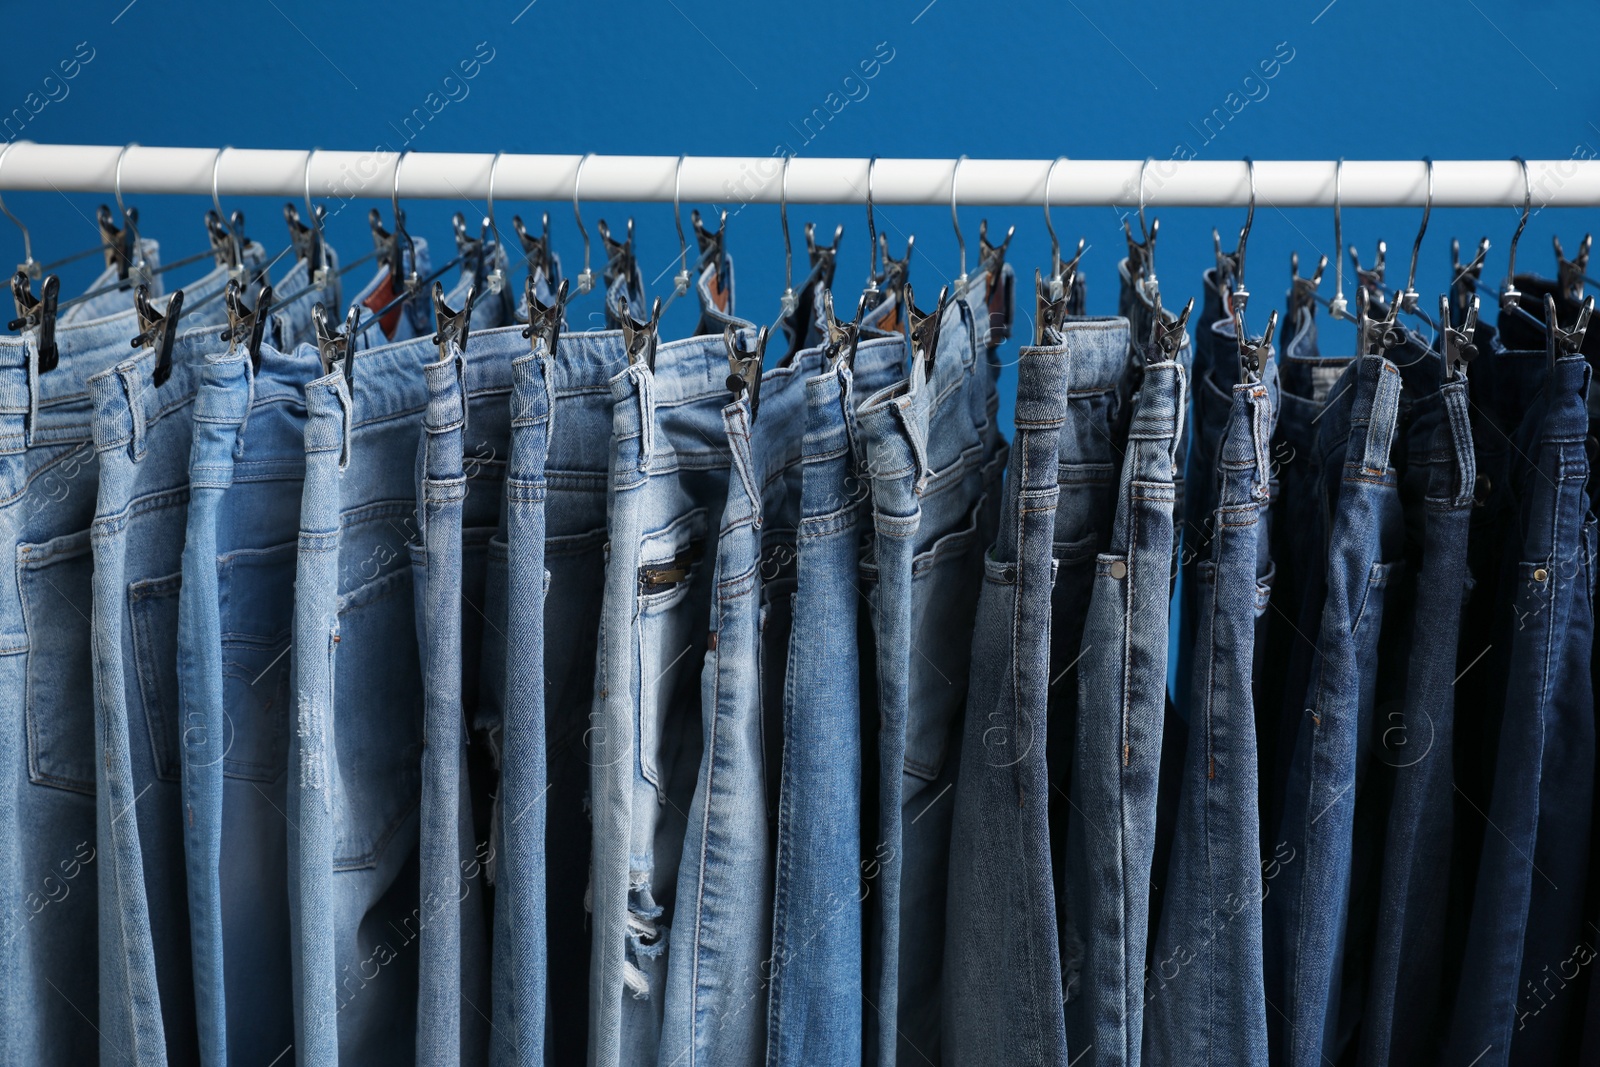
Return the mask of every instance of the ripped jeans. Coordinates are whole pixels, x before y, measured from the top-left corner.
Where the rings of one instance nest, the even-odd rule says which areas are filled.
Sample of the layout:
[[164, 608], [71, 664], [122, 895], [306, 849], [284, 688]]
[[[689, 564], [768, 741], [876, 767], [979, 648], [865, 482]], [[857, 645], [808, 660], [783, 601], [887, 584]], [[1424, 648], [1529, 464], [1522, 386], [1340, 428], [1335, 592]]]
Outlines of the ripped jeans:
[[595, 1067], [654, 1063], [660, 1041], [678, 870], [701, 757], [702, 666], [706, 658], [717, 527], [727, 497], [730, 459], [721, 409], [728, 397], [725, 347], [720, 335], [662, 343], [653, 370], [642, 364], [627, 366], [611, 379], [613, 410], [606, 566], [593, 709], [585, 743], [590, 769], [593, 853], [588, 901], [592, 917], [588, 1061]]

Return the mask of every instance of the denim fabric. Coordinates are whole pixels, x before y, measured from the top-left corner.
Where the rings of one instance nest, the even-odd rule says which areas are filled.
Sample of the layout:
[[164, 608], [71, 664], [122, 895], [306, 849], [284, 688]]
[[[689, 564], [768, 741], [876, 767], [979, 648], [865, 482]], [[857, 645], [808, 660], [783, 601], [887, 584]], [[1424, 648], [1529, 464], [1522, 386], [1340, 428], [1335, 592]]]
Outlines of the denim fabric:
[[702, 754], [702, 706], [714, 698], [715, 666], [706, 666], [717, 531], [728, 493], [731, 456], [721, 410], [729, 398], [726, 345], [719, 333], [659, 344], [653, 370], [642, 362], [620, 369], [610, 381], [613, 413], [609, 493], [606, 510], [609, 544], [596, 670], [596, 693], [588, 737], [594, 846], [590, 890], [593, 927], [589, 990], [589, 1061], [597, 1067], [654, 1062], [661, 1040], [679, 863]]
[[[1279, 407], [1273, 444], [1273, 501], [1269, 513], [1294, 519], [1271, 523], [1268, 546], [1274, 569], [1274, 591], [1268, 607], [1260, 645], [1257, 712], [1263, 858], [1269, 877], [1292, 851], [1279, 831], [1290, 764], [1301, 722], [1325, 597], [1329, 534], [1322, 496], [1322, 456], [1316, 441], [1324, 412], [1345, 384], [1340, 377], [1352, 359], [1321, 355], [1314, 305], [1291, 306], [1280, 333], [1284, 341], [1278, 351]], [[1270, 973], [1276, 953], [1274, 930], [1268, 925], [1265, 948]]]
[[300, 258], [273, 284], [275, 298], [296, 297], [292, 301], [274, 305], [270, 313], [271, 326], [266, 334], [267, 342], [281, 353], [289, 353], [301, 343], [314, 343], [316, 339], [311, 315], [316, 304], [322, 303], [332, 316], [342, 307], [338, 257], [331, 245], [323, 244], [328, 264], [327, 278], [321, 287], [312, 286], [310, 265]]
[[[488, 748], [498, 770], [488, 812], [477, 810], [483, 798], [473, 795], [474, 819], [487, 822], [488, 853], [484, 861], [486, 880], [493, 893], [492, 982], [492, 1026], [489, 1062], [500, 1066], [544, 1063], [548, 1001], [545, 836], [547, 821], [546, 707], [544, 650], [546, 571], [546, 464], [551, 434], [551, 361], [542, 341], [529, 346], [518, 329], [503, 331], [511, 340], [512, 381], [510, 439], [504, 456], [483, 456], [480, 461], [506, 463], [505, 485], [499, 523], [488, 543], [481, 590], [462, 592], [482, 612], [463, 611], [463, 632], [478, 631], [481, 646], [477, 704], [473, 719], [474, 742]], [[467, 649], [473, 642], [463, 641], [463, 665], [471, 672]], [[476, 347], [469, 345], [470, 359], [479, 356]]]
[[[1444, 1036], [1454, 969], [1447, 966], [1453, 819], [1454, 696], [1460, 623], [1467, 580], [1467, 543], [1476, 473], [1465, 379], [1444, 380], [1418, 401], [1408, 444], [1406, 481], [1422, 492], [1420, 564], [1413, 608], [1400, 621], [1412, 627], [1410, 655], [1401, 698], [1380, 705], [1375, 716], [1376, 758], [1386, 767], [1387, 820], [1376, 828], [1385, 843], [1374, 927], [1369, 936], [1373, 956], [1361, 1005], [1359, 1063], [1428, 1063], [1437, 1055]], [[1408, 498], [1406, 521], [1409, 534], [1416, 524]]]
[[[863, 985], [862, 922], [865, 871], [862, 862], [863, 761], [858, 633], [861, 592], [858, 582], [863, 521], [868, 493], [854, 418], [856, 390], [871, 395], [903, 373], [904, 345], [898, 338], [861, 340], [853, 363], [806, 379], [801, 485], [777, 510], [797, 527], [792, 627], [782, 678], [781, 778], [777, 808], [773, 931], [769, 976], [766, 1061], [769, 1067], [854, 1067], [861, 1062]], [[761, 576], [772, 585], [774, 570], [764, 570]], [[763, 688], [771, 694], [774, 679], [767, 678]], [[769, 659], [763, 670], [777, 675]]]
[[1498, 744], [1499, 760], [1486, 820], [1497, 832], [1485, 834], [1461, 980], [1456, 998], [1446, 1059], [1478, 1057], [1485, 1064], [1560, 1062], [1575, 1054], [1582, 1002], [1567, 989], [1563, 966], [1591, 933], [1582, 929], [1583, 880], [1587, 871], [1594, 764], [1593, 692], [1583, 657], [1591, 652], [1595, 527], [1588, 509], [1587, 393], [1590, 371], [1581, 355], [1554, 360], [1543, 389], [1516, 435], [1509, 487], [1520, 500], [1520, 536], [1506, 552], [1504, 578], [1514, 593], [1513, 617], [1501, 630], [1511, 647]]
[[[424, 688], [424, 733], [420, 811], [420, 893], [427, 909], [419, 949], [418, 1064], [482, 1063], [487, 1057], [490, 1017], [486, 862], [491, 842], [478, 840], [467, 768], [469, 740], [465, 708], [477, 709], [489, 541], [498, 530], [510, 433], [510, 362], [525, 347], [518, 328], [497, 329], [510, 305], [490, 299], [482, 305], [485, 332], [469, 332], [466, 354], [452, 343], [442, 358], [423, 367], [428, 394], [416, 464], [418, 481], [412, 554], [417, 632]], [[472, 362], [478, 388], [468, 397], [466, 363]]]
[[1056, 570], [1051, 596], [1049, 699], [1046, 748], [1050, 779], [1049, 821], [1060, 956], [1064, 967], [1069, 959], [1066, 876], [1069, 866], [1067, 847], [1069, 827], [1078, 816], [1070, 800], [1079, 712], [1081, 662], [1096, 652], [1092, 642], [1086, 647], [1083, 640], [1097, 554], [1109, 548], [1115, 514], [1118, 473], [1125, 448], [1129, 406], [1118, 385], [1129, 358], [1130, 330], [1125, 318], [1069, 318], [1060, 331], [1071, 355], [1065, 392], [1068, 414], [1060, 434], [1057, 478], [1060, 492], [1055, 513], [1052, 553]]
[[205, 1064], [227, 1064], [231, 1047], [276, 1054], [294, 1043], [288, 893], [287, 753], [292, 715], [289, 683], [295, 549], [305, 462], [303, 384], [319, 374], [314, 348], [283, 352], [263, 346], [261, 372], [253, 374], [244, 348], [216, 352], [200, 364], [189, 465], [190, 494], [178, 605], [177, 696], [181, 719], [183, 797], [189, 912], [201, 1057]]
[[[388, 307], [403, 291], [405, 279], [392, 279], [386, 266], [378, 269], [374, 276], [351, 300], [351, 306], [361, 307], [361, 320], [365, 325], [375, 312], [389, 308], [380, 319], [372, 321], [351, 343], [356, 351], [431, 335], [433, 324], [431, 298], [428, 292], [420, 292], [403, 304], [392, 308]], [[402, 257], [407, 269], [420, 279], [431, 274], [431, 261], [428, 243], [424, 238], [414, 236], [412, 251], [403, 251]], [[457, 302], [449, 305], [459, 309], [461, 291], [455, 291]]]
[[[203, 354], [223, 347], [206, 313], [222, 310], [215, 300], [173, 341], [171, 376], [158, 388], [153, 381], [156, 352], [148, 346], [88, 380], [100, 474], [93, 529], [93, 664], [97, 782], [100, 931], [122, 931], [100, 939], [100, 1021], [102, 1056], [153, 1064], [197, 1062], [196, 1005], [190, 944], [180, 779], [182, 761], [176, 669], [181, 562], [188, 503], [188, 462], [192, 439], [192, 409]], [[191, 288], [195, 300], [216, 290], [227, 278], [220, 268]]]
[[1319, 426], [1324, 514], [1331, 514], [1327, 590], [1312, 677], [1290, 767], [1280, 839], [1264, 872], [1267, 883], [1266, 925], [1280, 952], [1268, 959], [1267, 998], [1283, 1012], [1269, 1015], [1269, 1033], [1274, 1053], [1293, 1065], [1321, 1063], [1326, 1017], [1334, 1006], [1352, 860], [1358, 744], [1363, 721], [1370, 721], [1385, 590], [1396, 567], [1402, 532], [1396, 476], [1390, 462], [1401, 388], [1400, 368], [1381, 356], [1365, 356], [1347, 369]]
[[[1262, 963], [1262, 898], [1252, 680], [1258, 624], [1270, 596], [1270, 561], [1265, 556], [1264, 514], [1270, 495], [1270, 445], [1275, 417], [1275, 365], [1268, 362], [1260, 382], [1233, 385], [1232, 402], [1220, 439], [1206, 439], [1215, 471], [1203, 496], [1215, 502], [1206, 560], [1193, 573], [1200, 584], [1190, 726], [1165, 901], [1145, 989], [1144, 1059], [1148, 1064], [1267, 1064], [1266, 1007]], [[1196, 399], [1197, 414], [1209, 406]], [[1196, 388], [1217, 387], [1209, 380]]]
[[877, 834], [865, 872], [878, 891], [868, 919], [866, 997], [878, 1016], [865, 1032], [866, 1060], [888, 1067], [903, 1055], [907, 1062], [939, 1061], [941, 982], [952, 800], [948, 797], [959, 765], [960, 711], [964, 705], [983, 547], [994, 538], [985, 496], [996, 490], [1006, 457], [988, 426], [993, 379], [980, 346], [988, 339], [987, 306], [956, 299], [945, 310], [930, 378], [919, 363], [908, 378], [865, 399], [857, 411], [872, 491], [874, 542], [862, 566], [874, 636], [878, 767]]
[[[0, 881], [0, 974], [5, 974], [6, 994], [0, 997], [0, 1061], [75, 1064], [117, 1054], [115, 1045], [101, 1042], [97, 927], [101, 855], [94, 800], [100, 768], [93, 686], [91, 526], [96, 512], [100, 462], [91, 441], [95, 420], [87, 379], [124, 360], [138, 328], [128, 293], [119, 293], [121, 311], [58, 326], [59, 366], [48, 372], [37, 371], [37, 334], [0, 338], [0, 517], [14, 546], [14, 584], [5, 585], [6, 635], [0, 643], [0, 685], [19, 698], [4, 702], [7, 735], [21, 741], [5, 748], [12, 762], [0, 788], [0, 852], [7, 873]], [[159, 804], [151, 803], [138, 817], [154, 817]], [[142, 947], [150, 949], [147, 926]]]
[[952, 820], [943, 1017], [944, 1052], [950, 1062], [964, 1064], [1068, 1064], [1048, 823], [1049, 783], [1046, 749], [1051, 618], [1050, 591], [1057, 567], [1053, 555], [1062, 427], [1072, 409], [1068, 394], [1074, 352], [1065, 344], [1020, 348], [1014, 440], [1004, 492], [999, 538], [986, 554], [972, 653], [973, 665]]
[[1094, 1064], [1138, 1064], [1140, 1055], [1150, 879], [1167, 684], [1168, 628], [1173, 548], [1174, 481], [1186, 406], [1184, 369], [1175, 361], [1145, 365], [1130, 421], [1110, 545], [1098, 554], [1082, 640], [1084, 646], [1071, 792], [1074, 819], [1068, 825], [1063, 980], [1068, 1041]]
[[[415, 617], [412, 548], [417, 536], [418, 455], [429, 398], [424, 366], [438, 352], [427, 336], [358, 352], [353, 364], [353, 390], [338, 370], [307, 384], [306, 471], [301, 511], [293, 645], [297, 722], [291, 748], [291, 914], [297, 983], [297, 1048], [302, 1064], [393, 1063], [415, 1057], [416, 1030], [394, 1020], [412, 1018], [418, 995], [418, 940], [441, 933], [432, 924], [454, 921], [455, 909], [443, 900], [419, 895], [418, 828], [423, 746], [423, 677]], [[510, 375], [507, 360], [467, 360], [465, 383], [473, 430], [508, 431]], [[456, 881], [468, 885], [478, 871], [465, 865]]]
[[766, 587], [781, 576], [765, 551], [779, 542], [766, 536], [783, 530], [782, 502], [800, 472], [800, 452], [805, 424], [805, 379], [820, 371], [820, 351], [813, 349], [788, 365], [767, 371], [760, 385], [759, 417], [753, 420], [747, 394], [721, 409], [733, 469], [718, 533], [709, 621], [711, 635], [702, 678], [702, 752], [679, 870], [659, 1063], [737, 1065], [760, 1062], [766, 1046], [767, 979], [771, 971], [772, 857], [763, 707], [764, 638], [774, 614], [764, 602]]

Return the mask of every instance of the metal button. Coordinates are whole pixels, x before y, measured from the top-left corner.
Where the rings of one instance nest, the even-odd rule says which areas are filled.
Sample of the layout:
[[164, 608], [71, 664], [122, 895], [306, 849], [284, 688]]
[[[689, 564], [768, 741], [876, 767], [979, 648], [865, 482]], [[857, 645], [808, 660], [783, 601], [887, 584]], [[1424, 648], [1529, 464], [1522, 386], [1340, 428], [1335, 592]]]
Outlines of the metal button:
[[1119, 580], [1125, 578], [1127, 571], [1127, 564], [1122, 561], [1116, 561], [1110, 565], [1110, 576]]
[[1534, 580], [1541, 583], [1547, 580], [1548, 576], [1548, 573], [1546, 569], [1541, 567], [1536, 569], [1533, 573]]

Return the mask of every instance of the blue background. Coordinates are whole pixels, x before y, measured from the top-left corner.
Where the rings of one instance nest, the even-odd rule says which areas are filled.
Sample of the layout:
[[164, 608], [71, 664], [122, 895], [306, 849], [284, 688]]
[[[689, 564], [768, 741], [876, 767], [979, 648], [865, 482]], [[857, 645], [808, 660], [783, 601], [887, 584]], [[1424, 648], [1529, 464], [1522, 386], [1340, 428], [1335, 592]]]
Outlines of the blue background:
[[[778, 5], [696, 0], [497, 0], [491, 3], [344, 5], [298, 0], [203, 3], [178, 0], [32, 5], [12, 16], [15, 33], [0, 78], [0, 109], [25, 108], [3, 136], [58, 143], [477, 151], [767, 155], [784, 142], [802, 156], [1169, 157], [1181, 141], [1200, 159], [1600, 157], [1600, 68], [1585, 53], [1600, 28], [1600, 5], [1536, 0], [1386, 3], [1370, 0], [1213, 4], [994, 3], [975, 0], [902, 0], [870, 5], [824, 0]], [[1289, 252], [1333, 255], [1332, 211], [1261, 207], [1250, 239], [1249, 278], [1261, 319], [1287, 288]], [[774, 315], [783, 272], [776, 206], [753, 205], [729, 221], [741, 312], [763, 321]], [[1200, 271], [1212, 263], [1211, 227], [1235, 234], [1242, 209], [1164, 210], [1157, 262], [1169, 307], [1198, 292]], [[1449, 237], [1494, 239], [1486, 278], [1503, 275], [1514, 210], [1436, 210], [1418, 272], [1425, 308], [1448, 280]], [[34, 231], [36, 256], [46, 261], [94, 243], [93, 206], [108, 197], [15, 193], [6, 199]], [[1054, 212], [1063, 241], [1086, 237], [1090, 311], [1114, 311], [1121, 211], [1075, 207]], [[958, 273], [947, 209], [890, 207], [878, 219], [896, 247], [917, 234], [912, 279], [932, 285]], [[667, 291], [677, 247], [668, 205], [592, 205], [585, 219], [637, 217], [641, 261], [655, 293]], [[203, 197], [138, 197], [143, 233], [161, 240], [166, 261], [203, 248]], [[1347, 209], [1344, 236], [1368, 257], [1380, 236], [1390, 242], [1390, 278], [1403, 277], [1418, 210]], [[964, 210], [970, 258], [975, 258], [978, 218], [1019, 226], [1010, 257], [1024, 278], [1048, 262], [1049, 246], [1038, 209]], [[1552, 232], [1570, 249], [1592, 223], [1589, 212], [1549, 210], [1535, 216], [1521, 245], [1521, 269], [1553, 273]], [[797, 248], [804, 221], [846, 225], [840, 278], [866, 277], [865, 223], [860, 207], [795, 207], [790, 216]], [[482, 204], [409, 203], [410, 227], [442, 251], [450, 245], [449, 213], [481, 214]], [[242, 201], [253, 236], [275, 251], [284, 243], [279, 201]], [[371, 248], [362, 210], [334, 218], [329, 235], [348, 260]], [[570, 274], [582, 251], [567, 204], [545, 205]], [[1349, 348], [1354, 329], [1323, 321], [1325, 352]], [[87, 41], [94, 57], [63, 83], [57, 65]], [[91, 260], [65, 272], [64, 293], [78, 291], [95, 269]], [[0, 222], [0, 256], [22, 257], [18, 232]], [[501, 202], [502, 228], [513, 212], [536, 215], [541, 206]], [[693, 311], [682, 301], [666, 332], [688, 328]], [[470, 80], [460, 80], [459, 61], [488, 56]], [[858, 64], [889, 55], [866, 81]], [[1031, 290], [1019, 286], [1020, 312], [1031, 316]], [[1267, 80], [1257, 64], [1289, 56]], [[574, 307], [580, 329], [598, 299]]]

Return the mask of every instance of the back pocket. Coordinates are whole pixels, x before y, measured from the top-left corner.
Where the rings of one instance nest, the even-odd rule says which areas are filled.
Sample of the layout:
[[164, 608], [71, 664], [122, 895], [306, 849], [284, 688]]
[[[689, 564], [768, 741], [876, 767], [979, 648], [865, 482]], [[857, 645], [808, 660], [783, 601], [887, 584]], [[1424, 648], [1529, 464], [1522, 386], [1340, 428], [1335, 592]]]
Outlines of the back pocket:
[[95, 787], [91, 627], [92, 597], [92, 557], [90, 535], [87, 529], [38, 544], [19, 544], [17, 551], [17, 566], [25, 628], [28, 642], [25, 701], [29, 778], [35, 783], [93, 795]]

